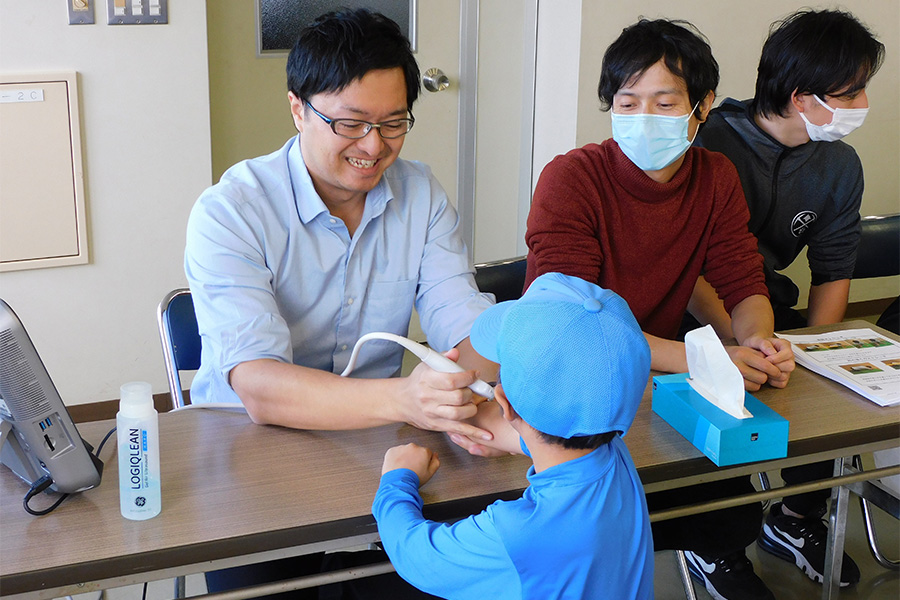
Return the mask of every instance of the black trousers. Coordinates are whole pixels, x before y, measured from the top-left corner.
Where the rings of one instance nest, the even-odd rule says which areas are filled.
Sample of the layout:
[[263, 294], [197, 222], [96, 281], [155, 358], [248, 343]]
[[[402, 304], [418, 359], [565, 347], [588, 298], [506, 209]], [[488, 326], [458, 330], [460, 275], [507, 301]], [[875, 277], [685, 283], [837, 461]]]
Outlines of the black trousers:
[[[708, 556], [724, 556], [743, 549], [755, 540], [762, 526], [762, 504], [758, 502], [751, 504], [659, 522], [652, 523], [652, 531], [655, 550], [689, 550]], [[734, 478], [649, 494], [647, 499], [649, 512], [737, 495], [752, 493], [754, 489], [748, 476]]]

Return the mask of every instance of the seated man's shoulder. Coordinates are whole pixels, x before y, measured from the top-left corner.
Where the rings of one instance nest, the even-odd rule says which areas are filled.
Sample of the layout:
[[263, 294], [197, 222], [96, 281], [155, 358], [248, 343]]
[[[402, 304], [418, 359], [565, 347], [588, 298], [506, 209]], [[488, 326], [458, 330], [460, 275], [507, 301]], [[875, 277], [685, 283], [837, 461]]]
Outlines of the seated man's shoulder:
[[562, 154], [557, 155], [543, 168], [550, 174], [568, 175], [585, 171], [593, 171], [607, 167], [611, 158], [609, 154], [613, 143], [611, 139], [600, 143], [590, 143], [584, 146], [572, 149]]
[[281, 198], [293, 199], [291, 176], [286, 150], [282, 149], [271, 154], [238, 162], [223, 173], [219, 181], [203, 192], [198, 202], [198, 207], [210, 209], [216, 206], [238, 208], [248, 205], [263, 207], [271, 204]]
[[742, 145], [759, 143], [761, 135], [749, 117], [747, 102], [726, 98], [719, 106], [710, 111], [707, 119], [700, 127], [695, 145], [715, 149], [733, 144]]
[[694, 161], [704, 168], [709, 169], [713, 169], [717, 177], [738, 177], [737, 170], [732, 161], [727, 155], [722, 152], [717, 150], [713, 150], [703, 147], [694, 146], [690, 149], [694, 154]]

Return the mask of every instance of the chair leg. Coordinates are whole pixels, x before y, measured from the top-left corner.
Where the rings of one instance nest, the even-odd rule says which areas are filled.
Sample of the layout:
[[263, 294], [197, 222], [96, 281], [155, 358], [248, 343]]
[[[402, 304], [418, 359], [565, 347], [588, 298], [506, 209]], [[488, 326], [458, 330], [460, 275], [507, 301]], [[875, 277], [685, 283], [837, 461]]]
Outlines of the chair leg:
[[685, 556], [684, 551], [680, 550], [676, 550], [675, 553], [676, 561], [683, 585], [686, 599], [689, 600], [696, 600], [696, 596], [691, 577]]
[[[869, 503], [864, 497], [859, 497], [860, 506], [865, 526], [866, 535], [870, 551], [878, 564], [887, 569], [896, 571], [900, 570], [900, 560], [892, 560], [886, 557], [879, 549], [876, 531], [871, 516]], [[853, 456], [853, 466], [858, 470], [862, 471], [862, 461], [859, 455]]]
[[[758, 475], [762, 491], [766, 491], [771, 489], [771, 487], [767, 473], [763, 472], [759, 472]], [[771, 501], [767, 499], [762, 504], [762, 510], [765, 511], [770, 505]]]

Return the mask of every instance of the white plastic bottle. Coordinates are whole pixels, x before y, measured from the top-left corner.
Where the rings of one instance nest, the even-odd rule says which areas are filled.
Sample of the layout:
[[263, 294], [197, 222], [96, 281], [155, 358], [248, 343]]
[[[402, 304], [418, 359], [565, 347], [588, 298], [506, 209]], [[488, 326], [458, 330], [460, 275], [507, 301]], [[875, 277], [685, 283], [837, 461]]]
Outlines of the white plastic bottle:
[[156, 516], [161, 510], [160, 468], [159, 459], [158, 415], [153, 405], [151, 384], [144, 382], [130, 382], [121, 386], [120, 410], [117, 414], [117, 435], [119, 474], [120, 508], [123, 517], [133, 520], [144, 520]]

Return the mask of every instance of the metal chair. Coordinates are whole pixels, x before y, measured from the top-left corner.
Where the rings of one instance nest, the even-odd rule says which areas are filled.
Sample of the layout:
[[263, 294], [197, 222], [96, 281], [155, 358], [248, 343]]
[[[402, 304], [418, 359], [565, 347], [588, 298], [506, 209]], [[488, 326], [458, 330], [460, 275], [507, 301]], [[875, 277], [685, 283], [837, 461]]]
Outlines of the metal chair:
[[522, 296], [526, 273], [526, 257], [520, 257], [476, 264], [475, 282], [480, 291], [494, 294], [498, 302], [517, 299]]
[[[180, 372], [188, 370], [194, 371], [200, 368], [201, 342], [190, 290], [185, 288], [180, 288], [169, 292], [160, 303], [157, 310], [157, 319], [173, 410], [187, 405], [182, 388]], [[177, 576], [174, 581], [176, 599], [185, 598], [185, 576]]]
[[173, 409], [183, 407], [186, 403], [181, 382], [180, 372], [189, 370], [193, 371], [200, 368], [201, 342], [190, 290], [182, 288], [173, 290], [165, 296], [158, 306], [157, 318]]
[[[861, 224], [861, 234], [856, 263], [852, 279], [857, 279], [888, 276], [900, 274], [900, 214], [863, 217]], [[900, 570], [900, 560], [894, 560], [885, 556], [878, 547], [876, 532], [870, 514], [870, 502], [861, 495], [859, 499], [864, 521], [867, 539], [871, 553], [877, 562], [884, 567], [893, 570]], [[899, 297], [884, 313], [877, 323], [890, 329], [890, 324], [885, 322], [887, 313], [893, 309], [896, 316], [896, 304], [900, 301]], [[862, 460], [858, 455], [853, 457], [853, 466], [862, 471]], [[893, 326], [897, 327], [895, 315]]]

